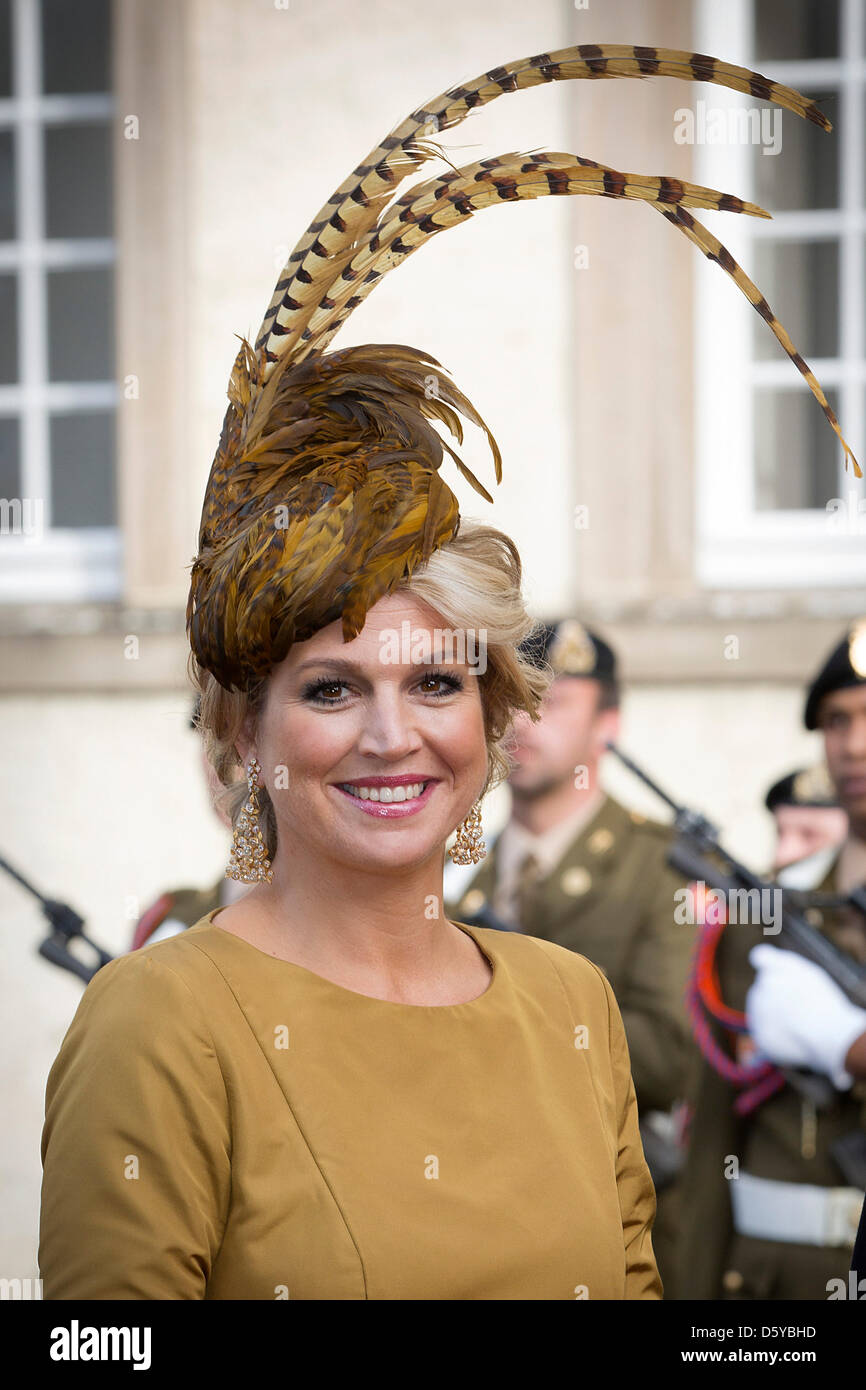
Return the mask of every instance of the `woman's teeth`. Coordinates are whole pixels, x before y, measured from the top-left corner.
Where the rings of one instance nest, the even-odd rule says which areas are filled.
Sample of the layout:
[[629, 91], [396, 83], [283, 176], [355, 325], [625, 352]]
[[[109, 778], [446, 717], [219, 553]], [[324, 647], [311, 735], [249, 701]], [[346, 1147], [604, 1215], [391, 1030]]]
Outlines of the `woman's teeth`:
[[363, 800], [371, 800], [375, 802], [400, 802], [410, 799], [420, 797], [427, 783], [419, 782], [414, 784], [393, 786], [371, 787], [364, 786], [358, 787], [348, 784], [339, 784], [344, 791]]

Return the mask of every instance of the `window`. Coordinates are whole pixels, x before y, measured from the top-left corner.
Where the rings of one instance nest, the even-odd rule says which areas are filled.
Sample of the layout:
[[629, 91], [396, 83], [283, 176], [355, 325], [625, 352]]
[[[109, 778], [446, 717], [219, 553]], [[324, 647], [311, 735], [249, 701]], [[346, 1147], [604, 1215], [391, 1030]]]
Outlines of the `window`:
[[114, 365], [113, 119], [110, 0], [0, 0], [0, 371], [0, 601], [111, 599], [119, 593], [119, 539], [116, 521], [115, 417], [118, 395]]
[[[706, 213], [707, 222], [762, 291], [820, 382], [848, 441], [866, 472], [866, 8], [862, 0], [700, 0], [696, 8], [696, 48], [762, 72], [811, 96], [834, 125], [829, 135], [792, 113], [713, 85], [700, 89], [705, 108], [760, 108], [765, 113], [759, 139], [756, 124], [728, 120], [729, 131], [750, 131], [750, 136], [695, 144], [694, 180], [753, 200], [771, 212], [772, 220]], [[862, 583], [866, 576], [866, 491], [852, 471], [816, 400], [785, 353], [727, 276], [704, 259], [696, 272], [696, 436], [698, 576], [706, 586], [788, 588]]]

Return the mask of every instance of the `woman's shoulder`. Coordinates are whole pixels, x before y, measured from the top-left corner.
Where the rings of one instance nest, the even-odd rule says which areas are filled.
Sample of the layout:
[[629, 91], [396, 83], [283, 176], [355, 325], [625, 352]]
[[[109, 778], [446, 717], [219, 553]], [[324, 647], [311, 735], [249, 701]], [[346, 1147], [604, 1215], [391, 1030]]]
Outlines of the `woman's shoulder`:
[[155, 942], [145, 944], [129, 954], [129, 958], [136, 957], [155, 961], [160, 965], [183, 973], [202, 965], [203, 959], [210, 959], [224, 933], [213, 921], [214, 911], [210, 911], [187, 927]]
[[46, 1117], [52, 1117], [76, 1098], [87, 1104], [98, 1094], [108, 1103], [121, 1107], [157, 1079], [192, 1078], [201, 1091], [217, 1095], [222, 1103], [224, 1085], [212, 1024], [219, 1002], [214, 992], [217, 973], [186, 933], [115, 957], [94, 974], [83, 993], [48, 1074], [46, 1086]]
[[103, 1018], [123, 1020], [129, 1032], [138, 1024], [152, 1028], [154, 1009], [161, 1009], [170, 1014], [176, 1013], [176, 1006], [200, 1005], [210, 983], [216, 983], [215, 972], [206, 948], [214, 928], [207, 917], [193, 927], [169, 938], [130, 951], [113, 958], [92, 977], [83, 994], [76, 1015], [76, 1020], [98, 1015]]
[[564, 989], [571, 999], [589, 1003], [595, 1002], [607, 1008], [613, 992], [603, 971], [584, 955], [547, 940], [518, 932], [506, 932], [491, 928], [471, 927], [471, 931], [481, 946], [489, 948], [492, 954], [503, 959], [511, 972], [540, 981], [545, 980], [552, 986]]

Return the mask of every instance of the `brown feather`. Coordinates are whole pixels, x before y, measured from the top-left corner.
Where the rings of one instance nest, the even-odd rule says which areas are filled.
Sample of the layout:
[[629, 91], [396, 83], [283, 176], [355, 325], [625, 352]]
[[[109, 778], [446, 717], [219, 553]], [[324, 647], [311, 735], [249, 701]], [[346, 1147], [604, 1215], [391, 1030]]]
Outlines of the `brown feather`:
[[[659, 175], [624, 174], [581, 156], [554, 152], [510, 153], [457, 169], [430, 136], [459, 124], [472, 110], [508, 93], [559, 80], [662, 76], [715, 82], [779, 104], [828, 130], [831, 125], [807, 97], [747, 69], [688, 52], [626, 45], [583, 45], [518, 60], [445, 92], [397, 126], [333, 194], [293, 250], [279, 279], [254, 346], [242, 338], [230, 376], [226, 413], [206, 492], [187, 608], [189, 638], [196, 657], [225, 687], [248, 689], [283, 658], [292, 644], [341, 619], [344, 641], [360, 633], [368, 610], [458, 532], [458, 503], [439, 472], [445, 455], [483, 498], [493, 498], [436, 426], [462, 445], [464, 419], [484, 431], [498, 484], [502, 477], [501, 453], [487, 424], [434, 357], [404, 344], [379, 344], [324, 353], [340, 326], [385, 274], [425, 242], [483, 208], [530, 198], [582, 194], [649, 201], [711, 259], [717, 260], [756, 307], [807, 381], [852, 459], [822, 390], [755, 286], [720, 244], [696, 222], [688, 207], [707, 207], [767, 217], [763, 209], [727, 194]], [[424, 163], [442, 157], [450, 169], [394, 197], [398, 186]]]

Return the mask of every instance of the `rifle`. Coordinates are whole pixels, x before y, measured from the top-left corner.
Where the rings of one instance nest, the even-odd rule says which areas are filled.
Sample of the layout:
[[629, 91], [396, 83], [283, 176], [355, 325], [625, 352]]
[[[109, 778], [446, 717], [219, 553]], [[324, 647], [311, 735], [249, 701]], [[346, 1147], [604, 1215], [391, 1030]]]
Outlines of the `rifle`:
[[[74, 974], [87, 984], [100, 969], [113, 958], [83, 933], [84, 919], [67, 904], [46, 898], [19, 872], [0, 856], [0, 867], [37, 899], [51, 925], [51, 930], [48, 935], [39, 945], [39, 954], [49, 961]], [[79, 958], [69, 950], [69, 942], [76, 938], [80, 939], [95, 953], [96, 963], [91, 966]]]
[[[728, 853], [720, 843], [717, 829], [700, 813], [676, 802], [611, 741], [606, 747], [673, 810], [676, 838], [668, 855], [668, 863], [689, 880], [702, 881], [723, 894], [768, 890], [778, 892], [782, 906], [781, 925], [774, 933], [779, 946], [796, 952], [826, 971], [852, 1002], [866, 1010], [866, 966], [856, 961], [810, 924], [803, 914], [810, 895], [781, 886], [754, 873]], [[780, 1068], [788, 1081], [817, 1107], [824, 1108], [833, 1102], [836, 1092], [828, 1078], [799, 1068]], [[866, 915], [866, 892], [861, 888], [848, 895], [837, 895], [832, 904], [852, 906]]]

